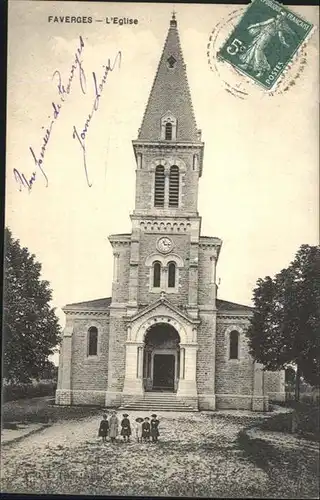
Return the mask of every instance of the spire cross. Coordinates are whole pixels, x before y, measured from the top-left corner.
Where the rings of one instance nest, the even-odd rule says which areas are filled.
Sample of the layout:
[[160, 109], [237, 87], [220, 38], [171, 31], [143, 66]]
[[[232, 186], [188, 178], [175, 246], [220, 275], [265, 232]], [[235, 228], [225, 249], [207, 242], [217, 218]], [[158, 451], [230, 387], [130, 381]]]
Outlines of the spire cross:
[[176, 12], [173, 7], [172, 16], [172, 17], [170, 21], [170, 26], [172, 27], [176, 27], [177, 25], [176, 16]]

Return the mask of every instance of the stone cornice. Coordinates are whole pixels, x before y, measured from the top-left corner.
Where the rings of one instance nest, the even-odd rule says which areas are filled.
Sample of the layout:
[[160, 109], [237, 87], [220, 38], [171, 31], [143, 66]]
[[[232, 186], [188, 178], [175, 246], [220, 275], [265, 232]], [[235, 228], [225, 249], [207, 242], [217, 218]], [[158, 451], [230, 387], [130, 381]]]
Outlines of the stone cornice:
[[115, 248], [121, 247], [130, 246], [131, 242], [131, 234], [127, 233], [129, 234], [118, 234], [110, 235], [108, 238], [112, 247]]
[[200, 149], [204, 148], [204, 142], [190, 142], [184, 141], [186, 142], [178, 141], [157, 141], [137, 140], [132, 141], [133, 146], [141, 146], [148, 149], [153, 148], [160, 149], [158, 148], [163, 148], [167, 151], [168, 149], [187, 148], [193, 148]]
[[151, 222], [157, 221], [161, 221], [162, 219], [170, 221], [174, 221], [176, 222], [181, 220], [181, 222], [188, 221], [186, 222], [193, 221], [201, 221], [201, 217], [198, 215], [173, 215], [169, 213], [168, 214], [158, 215], [152, 215], [145, 213], [143, 213], [140, 215], [136, 213], [132, 213], [131, 215], [130, 213], [130, 219], [133, 220], [139, 220], [142, 218]]
[[199, 242], [199, 246], [204, 249], [208, 248], [212, 249], [210, 248], [216, 247], [220, 250], [221, 244], [222, 246], [222, 241], [220, 238], [216, 237], [205, 237], [200, 235]]
[[220, 320], [224, 321], [228, 321], [239, 320], [247, 321], [250, 319], [251, 315], [250, 313], [239, 314], [235, 314], [229, 313], [231, 314], [223, 313], [219, 313], [218, 311], [217, 318], [217, 322], [221, 321]]
[[75, 309], [67, 308], [62, 308], [63, 312], [68, 316], [94, 316], [105, 317], [109, 317], [110, 313], [107, 309], [107, 312], [106, 310], [88, 309], [87, 310], [79, 308]]

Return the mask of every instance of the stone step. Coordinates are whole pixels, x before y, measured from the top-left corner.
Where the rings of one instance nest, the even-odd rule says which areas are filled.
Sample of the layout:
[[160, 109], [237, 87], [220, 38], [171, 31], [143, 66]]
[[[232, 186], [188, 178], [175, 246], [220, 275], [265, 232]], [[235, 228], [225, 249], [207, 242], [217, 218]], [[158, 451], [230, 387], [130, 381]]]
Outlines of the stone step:
[[153, 405], [137, 405], [131, 404], [133, 405], [124, 405], [119, 408], [119, 410], [123, 410], [146, 411], [165, 411], [186, 412], [197, 412], [198, 410], [192, 407], [184, 406], [178, 406], [174, 405], [166, 406], [162, 405], [158, 407], [156, 407]]
[[172, 401], [183, 401], [183, 398], [177, 397], [178, 396], [171, 397], [163, 396], [165, 397], [159, 396], [154, 396], [150, 397], [147, 395], [124, 395], [124, 398], [128, 399], [141, 400], [152, 400], [150, 401], [156, 400], [163, 401], [167, 400]]
[[175, 403], [177, 402], [180, 403], [180, 401], [176, 399], [158, 398], [124, 398], [124, 401], [128, 402], [135, 401], [143, 401], [150, 402]]
[[169, 406], [173, 405], [178, 406], [192, 406], [189, 404], [184, 402], [176, 401], [167, 401], [151, 400], [153, 401], [147, 400], [138, 399], [136, 400], [126, 400], [126, 398], [123, 402], [124, 405], [133, 404], [138, 405], [136, 404], [143, 405], [151, 405], [164, 406], [162, 405]]
[[178, 401], [174, 402], [169, 402], [155, 401], [135, 400], [130, 401], [124, 400], [122, 405], [133, 405], [131, 404], [138, 405], [146, 405], [151, 406], [149, 405], [160, 406], [173, 406], [171, 405], [178, 406], [184, 406], [188, 407], [193, 405], [190, 405], [190, 404]]
[[122, 410], [130, 410], [153, 411], [179, 411], [177, 412], [192, 411], [190, 412], [198, 411], [198, 408], [184, 401], [179, 399], [175, 393], [146, 393], [141, 396], [128, 395], [124, 396], [123, 403], [119, 409]]

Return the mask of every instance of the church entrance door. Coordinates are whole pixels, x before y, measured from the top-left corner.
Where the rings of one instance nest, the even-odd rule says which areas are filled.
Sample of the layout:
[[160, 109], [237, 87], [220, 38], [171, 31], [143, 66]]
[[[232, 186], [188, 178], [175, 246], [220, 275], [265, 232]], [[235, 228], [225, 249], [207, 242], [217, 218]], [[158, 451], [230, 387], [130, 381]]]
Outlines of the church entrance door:
[[168, 354], [155, 354], [153, 361], [153, 390], [157, 391], [166, 390], [174, 390], [175, 370], [175, 356]]
[[143, 371], [143, 382], [144, 390], [149, 391], [177, 391], [179, 379], [180, 353], [180, 338], [178, 333], [172, 325], [163, 323], [157, 323], [149, 328], [145, 336], [144, 348]]

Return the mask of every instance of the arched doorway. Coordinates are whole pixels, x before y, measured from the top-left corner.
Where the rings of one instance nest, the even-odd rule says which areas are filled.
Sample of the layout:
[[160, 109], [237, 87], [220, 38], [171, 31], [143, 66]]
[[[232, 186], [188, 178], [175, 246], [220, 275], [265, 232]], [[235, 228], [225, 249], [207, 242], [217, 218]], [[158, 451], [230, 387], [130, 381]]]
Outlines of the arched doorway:
[[144, 347], [143, 372], [143, 383], [145, 391], [169, 391], [173, 392], [177, 391], [180, 365], [180, 346], [179, 348], [180, 339], [179, 334], [171, 324], [157, 323], [149, 328], [145, 336]]

